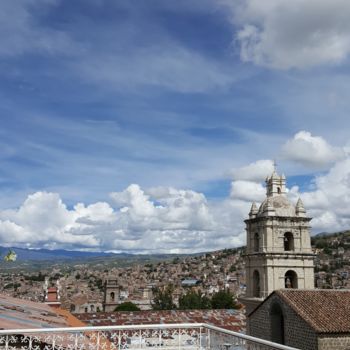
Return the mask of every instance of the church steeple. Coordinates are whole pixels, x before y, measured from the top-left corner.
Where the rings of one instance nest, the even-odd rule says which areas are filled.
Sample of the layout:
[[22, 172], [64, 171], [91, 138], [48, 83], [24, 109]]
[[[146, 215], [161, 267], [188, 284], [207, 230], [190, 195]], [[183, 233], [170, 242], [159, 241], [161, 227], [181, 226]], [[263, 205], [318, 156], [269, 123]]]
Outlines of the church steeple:
[[246, 296], [243, 300], [248, 310], [257, 305], [273, 291], [282, 288], [299, 288], [310, 289], [314, 288], [314, 255], [311, 249], [309, 226], [310, 218], [306, 216], [306, 211], [300, 198], [296, 204], [292, 204], [286, 196], [286, 176], [278, 175], [275, 169], [271, 175], [266, 180], [266, 197], [257, 211], [257, 206], [253, 202], [249, 215], [249, 219], [245, 220], [247, 235], [247, 252], [245, 257], [246, 265], [246, 281], [247, 287]]

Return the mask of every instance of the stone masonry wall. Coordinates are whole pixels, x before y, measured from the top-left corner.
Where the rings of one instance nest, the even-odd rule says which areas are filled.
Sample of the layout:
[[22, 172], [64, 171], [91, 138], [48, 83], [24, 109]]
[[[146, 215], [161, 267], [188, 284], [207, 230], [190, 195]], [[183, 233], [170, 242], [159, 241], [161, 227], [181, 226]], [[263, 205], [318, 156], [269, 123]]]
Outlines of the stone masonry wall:
[[[271, 341], [271, 320], [270, 313], [273, 303], [278, 303], [283, 311], [284, 321], [284, 327], [285, 345], [294, 347], [305, 350], [315, 350], [318, 346], [317, 335], [309, 325], [292, 309], [286, 304], [282, 302], [277, 295], [273, 295], [249, 316], [247, 324], [247, 330], [249, 335]], [[328, 348], [321, 348], [324, 350]]]
[[336, 336], [330, 337], [320, 337], [318, 340], [318, 350], [346, 350], [350, 349], [350, 333], [349, 335], [340, 337]]

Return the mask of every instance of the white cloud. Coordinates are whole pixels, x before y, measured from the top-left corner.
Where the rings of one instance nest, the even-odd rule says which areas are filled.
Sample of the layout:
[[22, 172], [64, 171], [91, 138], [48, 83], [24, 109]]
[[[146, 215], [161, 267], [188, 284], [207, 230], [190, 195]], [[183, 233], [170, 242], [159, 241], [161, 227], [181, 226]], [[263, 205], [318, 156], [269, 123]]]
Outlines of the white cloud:
[[[248, 215], [252, 201], [261, 202], [265, 197], [265, 188], [259, 179], [266, 178], [265, 169], [271, 170], [272, 162], [268, 160], [261, 160], [236, 170], [235, 174], [236, 180], [232, 181], [230, 196], [224, 199], [208, 200], [203, 194], [190, 190], [183, 190], [170, 187], [156, 187], [144, 190], [137, 184], [130, 185], [122, 191], [111, 193], [112, 203], [100, 202], [90, 204], [78, 203], [72, 208], [68, 208], [57, 193], [37, 192], [29, 196], [19, 208], [0, 211], [0, 245], [13, 245], [20, 246], [138, 252], [164, 252], [181, 253], [213, 250], [245, 244], [244, 220]], [[350, 227], [350, 158], [346, 157], [337, 161], [327, 173], [314, 179], [312, 190], [301, 192], [297, 186], [293, 186], [288, 192], [289, 197], [295, 204], [298, 197], [302, 198], [308, 214], [312, 217], [313, 232], [341, 230]], [[328, 145], [325, 140], [306, 134], [313, 146], [319, 143]], [[256, 171], [256, 176], [250, 174]]]
[[147, 194], [138, 185], [134, 184], [127, 187], [124, 191], [111, 193], [111, 197], [116, 204], [115, 208], [106, 202], [98, 202], [87, 206], [82, 203], [76, 204], [72, 209], [68, 209], [57, 193], [38, 192], [29, 196], [18, 209], [5, 210], [0, 212], [0, 245], [12, 245], [30, 247], [61, 248], [118, 251], [145, 252], [188, 252], [212, 250], [241, 243], [241, 229], [236, 236], [227, 225], [232, 222], [234, 215], [225, 216], [223, 208], [229, 205], [220, 203], [214, 206], [210, 205], [203, 194], [193, 191], [162, 187], [150, 189]]
[[278, 69], [305, 68], [325, 64], [334, 64], [342, 62], [348, 57], [350, 50], [350, 23], [348, 19], [350, 11], [350, 3], [346, 0], [321, 1], [317, 0], [296, 0], [292, 1], [284, 0], [244, 0], [240, 1], [230, 0], [220, 0], [221, 4], [228, 5], [233, 12], [233, 22], [236, 28], [240, 27], [235, 38], [240, 46], [240, 54], [243, 61]]
[[268, 176], [272, 173], [274, 169], [274, 165], [272, 160], [258, 160], [258, 161], [251, 163], [247, 166], [232, 170], [232, 175], [234, 180], [245, 180], [259, 182], [263, 181]]
[[231, 192], [230, 194], [232, 199], [238, 199], [251, 202], [256, 201], [261, 201], [265, 198], [266, 190], [262, 185], [263, 184], [250, 181], [247, 181], [239, 180], [237, 181], [233, 181], [231, 187]]
[[343, 149], [331, 146], [321, 136], [312, 136], [310, 132], [300, 131], [291, 139], [286, 142], [282, 148], [282, 157], [285, 159], [294, 161], [308, 167], [315, 168], [323, 168], [336, 161], [345, 157], [345, 153]]
[[316, 177], [315, 182], [315, 189], [311, 191], [301, 192], [295, 187], [289, 192], [289, 196], [295, 201], [297, 197], [301, 197], [307, 210], [309, 216], [314, 217], [311, 223], [314, 232], [326, 231], [331, 232], [350, 228], [350, 215], [348, 209], [350, 205], [350, 157], [339, 161], [324, 175]]
[[7, 210], [0, 212], [0, 234], [1, 244], [7, 244], [12, 242], [20, 245], [25, 243], [34, 246], [50, 246], [61, 245], [65, 246], [76, 245], [93, 245], [98, 242], [91, 237], [82, 237], [79, 235], [73, 235], [69, 233], [74, 224], [75, 215], [73, 211], [68, 210], [60, 198], [58, 194], [42, 192], [38, 192], [28, 196], [21, 207], [16, 210]]
[[206, 199], [203, 194], [197, 193], [193, 191], [177, 190], [173, 188], [161, 188], [151, 189], [150, 192], [157, 195], [156, 200], [158, 204], [153, 203], [149, 196], [144, 193], [138, 185], [131, 185], [125, 190], [118, 193], [112, 193], [111, 195], [118, 205], [123, 205], [123, 211], [122, 215], [128, 219], [128, 225], [139, 230], [153, 229], [158, 230], [194, 230], [209, 231], [213, 229], [213, 221], [209, 212]]

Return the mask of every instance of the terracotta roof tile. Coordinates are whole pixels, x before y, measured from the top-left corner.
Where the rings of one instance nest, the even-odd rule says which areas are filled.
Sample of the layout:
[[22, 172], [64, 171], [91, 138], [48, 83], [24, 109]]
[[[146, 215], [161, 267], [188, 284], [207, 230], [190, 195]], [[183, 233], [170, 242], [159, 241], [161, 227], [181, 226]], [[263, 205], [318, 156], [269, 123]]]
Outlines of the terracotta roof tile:
[[318, 333], [350, 333], [350, 290], [307, 290], [285, 289], [274, 292], [278, 295], [295, 311]]
[[115, 312], [109, 313], [101, 312], [93, 314], [89, 313], [78, 314], [74, 315], [82, 321], [91, 325], [91, 326], [114, 325], [124, 325], [153, 324], [192, 323], [206, 323], [231, 330], [242, 332], [245, 331], [245, 322], [244, 309], [239, 310], [185, 310], [157, 311], [149, 310], [151, 311], [123, 312]]
[[69, 325], [65, 317], [59, 314], [56, 310], [45, 304], [12, 297], [0, 294], [0, 328], [4, 329], [23, 328], [42, 328], [67, 327]]

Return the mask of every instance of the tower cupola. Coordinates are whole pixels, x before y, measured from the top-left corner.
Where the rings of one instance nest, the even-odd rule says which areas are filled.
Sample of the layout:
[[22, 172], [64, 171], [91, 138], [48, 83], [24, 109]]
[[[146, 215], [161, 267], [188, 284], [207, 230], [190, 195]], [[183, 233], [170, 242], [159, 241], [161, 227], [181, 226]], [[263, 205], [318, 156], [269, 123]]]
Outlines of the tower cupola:
[[277, 195], [285, 195], [286, 191], [286, 179], [284, 174], [283, 173], [280, 177], [277, 173], [275, 169], [271, 176], [266, 179], [266, 195], [269, 197]]

